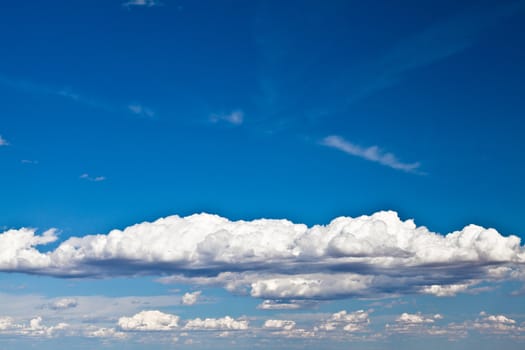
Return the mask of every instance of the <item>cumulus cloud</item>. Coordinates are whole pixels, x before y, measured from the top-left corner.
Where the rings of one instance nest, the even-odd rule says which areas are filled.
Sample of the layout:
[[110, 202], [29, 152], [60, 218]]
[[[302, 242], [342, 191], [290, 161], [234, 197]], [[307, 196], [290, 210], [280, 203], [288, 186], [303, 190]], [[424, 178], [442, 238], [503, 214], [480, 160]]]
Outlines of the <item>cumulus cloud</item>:
[[[432, 323], [434, 322], [434, 318], [427, 318], [421, 315], [420, 313], [416, 314], [402, 313], [396, 320], [396, 322], [404, 324], [415, 324], [428, 323]], [[442, 319], [441, 315], [434, 315], [439, 319]]]
[[131, 317], [123, 317], [119, 318], [118, 323], [119, 327], [123, 330], [130, 331], [163, 331], [172, 330], [178, 328], [179, 316], [164, 313], [157, 310], [152, 310], [150, 311], [142, 311]]
[[210, 120], [212, 123], [225, 122], [234, 125], [241, 125], [244, 121], [244, 115], [243, 111], [239, 110], [235, 110], [228, 114], [213, 114], [210, 116]]
[[416, 226], [413, 220], [402, 221], [394, 211], [384, 211], [368, 216], [336, 218], [326, 226], [318, 225], [310, 227], [285, 220], [262, 219], [250, 221], [232, 221], [215, 215], [197, 214], [186, 217], [172, 216], [134, 225], [122, 230], [114, 230], [106, 234], [72, 237], [63, 242], [54, 250], [42, 253], [35, 247], [57, 240], [53, 230], [39, 236], [32, 229], [11, 230], [0, 234], [0, 270], [45, 274], [59, 276], [101, 276], [173, 273], [160, 280], [165, 283], [171, 282], [221, 286], [232, 292], [247, 294], [257, 298], [282, 301], [293, 300], [342, 298], [356, 296], [420, 293], [447, 296], [469, 291], [469, 287], [485, 281], [492, 283], [523, 276], [522, 270], [525, 263], [525, 250], [517, 236], [503, 236], [493, 229], [472, 225], [446, 235], [437, 234], [422, 226]]
[[369, 313], [363, 310], [359, 310], [354, 312], [349, 313], [345, 310], [332, 314], [327, 320], [317, 327], [318, 330], [329, 331], [333, 331], [341, 328], [345, 331], [350, 332], [360, 332], [365, 331], [370, 321], [369, 317]]
[[[466, 337], [469, 333], [474, 332], [482, 334], [495, 335], [493, 334], [506, 335], [512, 337], [518, 337], [522, 339], [525, 333], [525, 324], [520, 324], [510, 317], [503, 315], [490, 315], [482, 311], [477, 319], [473, 320], [466, 320], [460, 323], [454, 323], [443, 324], [444, 317], [440, 314], [430, 315], [404, 313], [395, 319], [395, 324], [386, 324], [385, 328], [388, 334], [396, 333], [417, 336], [443, 336], [452, 339], [457, 339]], [[440, 320], [442, 324], [437, 324]]]
[[362, 158], [398, 170], [414, 173], [419, 173], [420, 164], [419, 162], [411, 163], [406, 163], [402, 162], [393, 154], [382, 151], [378, 146], [373, 146], [365, 148], [350, 142], [339, 136], [332, 135], [324, 138], [321, 142], [322, 145], [340, 150], [348, 154]]
[[0, 334], [8, 334], [28, 336], [37, 337], [53, 337], [67, 329], [70, 326], [66, 323], [59, 323], [53, 326], [47, 326], [42, 323], [42, 317], [38, 316], [30, 319], [28, 323], [17, 323], [13, 318], [4, 316], [0, 318]]
[[5, 146], [9, 145], [9, 144], [6, 139], [4, 139], [0, 134], [0, 146]]
[[480, 315], [481, 317], [472, 322], [472, 328], [482, 333], [497, 334], [525, 334], [525, 324], [519, 325], [515, 320], [508, 317], [504, 315], [491, 315], [481, 312]]
[[196, 303], [201, 294], [201, 291], [196, 291], [192, 293], [186, 293], [182, 296], [181, 303], [184, 305], [192, 305]]
[[190, 320], [185, 324], [184, 329], [191, 330], [244, 330], [248, 329], [249, 323], [247, 320], [234, 319], [228, 316], [221, 318], [210, 318], [202, 319], [198, 318]]
[[48, 255], [40, 253], [35, 247], [57, 241], [56, 230], [50, 230], [46, 231], [41, 235], [35, 235], [35, 230], [31, 229], [23, 228], [19, 230], [9, 230], [0, 234], [0, 270], [7, 271], [30, 270], [42, 268], [50, 265], [51, 259]]
[[435, 285], [425, 286], [420, 289], [423, 294], [431, 294], [436, 296], [441, 297], [455, 296], [457, 293], [466, 291], [474, 283], [462, 283], [462, 284], [440, 285]]
[[388, 334], [401, 334], [419, 336], [436, 336], [447, 337], [451, 339], [455, 339], [465, 337], [468, 331], [465, 325], [450, 323], [452, 324], [444, 325], [435, 324], [439, 321], [443, 320], [444, 318], [441, 314], [425, 315], [418, 312], [414, 314], [405, 312], [395, 319], [395, 324], [386, 324], [385, 328]]
[[262, 329], [269, 331], [272, 336], [279, 336], [289, 338], [310, 338], [316, 335], [315, 331], [311, 330], [307, 330], [302, 328], [296, 328], [296, 322], [292, 320], [269, 319], [264, 322]]
[[49, 305], [50, 308], [54, 310], [61, 310], [73, 308], [77, 307], [78, 303], [77, 299], [73, 298], [62, 298], [57, 300], [56, 300]]
[[85, 330], [84, 334], [86, 337], [95, 338], [108, 338], [121, 339], [125, 339], [127, 338], [127, 334], [123, 332], [119, 331], [114, 328], [94, 327], [89, 327], [89, 328]]
[[263, 328], [275, 329], [286, 330], [291, 330], [295, 327], [296, 323], [294, 321], [290, 320], [282, 320], [268, 319], [270, 320], [266, 320], [263, 326]]

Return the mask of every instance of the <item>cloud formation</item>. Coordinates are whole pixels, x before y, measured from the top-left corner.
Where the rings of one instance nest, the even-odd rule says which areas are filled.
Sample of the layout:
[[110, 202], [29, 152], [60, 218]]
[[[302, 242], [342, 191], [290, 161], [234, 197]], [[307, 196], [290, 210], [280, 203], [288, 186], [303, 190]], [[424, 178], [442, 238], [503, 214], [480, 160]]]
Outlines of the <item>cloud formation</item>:
[[76, 298], [62, 298], [57, 300], [56, 300], [49, 305], [50, 308], [54, 310], [62, 310], [67, 309], [74, 308], [78, 306], [78, 302]]
[[70, 326], [66, 323], [59, 323], [53, 326], [47, 326], [42, 323], [42, 317], [38, 316], [31, 319], [28, 324], [20, 323], [16, 322], [13, 318], [6, 316], [0, 316], [0, 334], [6, 334], [27, 336], [36, 337], [52, 337], [57, 335], [67, 329]]
[[[517, 236], [503, 236], [493, 229], [472, 225], [446, 235], [431, 232], [424, 226], [417, 227], [413, 220], [402, 221], [395, 212], [385, 211], [368, 216], [336, 218], [326, 226], [318, 225], [310, 227], [285, 220], [262, 219], [250, 221], [232, 221], [215, 215], [197, 214], [186, 217], [172, 216], [134, 225], [122, 230], [114, 230], [107, 234], [72, 237], [63, 242], [54, 250], [43, 253], [35, 247], [53, 242], [58, 238], [52, 230], [38, 236], [33, 229], [10, 230], [0, 234], [0, 270], [50, 275], [61, 277], [143, 275], [172, 274], [159, 280], [164, 283], [183, 283], [220, 286], [232, 292], [250, 295], [254, 297], [291, 304], [291, 300], [347, 298], [357, 296], [422, 293], [440, 296], [453, 296], [483, 282], [494, 283], [510, 279], [521, 279], [525, 258], [525, 250]], [[264, 306], [272, 307], [271, 301]]]
[[394, 154], [382, 151], [378, 146], [373, 146], [365, 148], [350, 142], [339, 136], [332, 135], [324, 138], [321, 142], [322, 145], [340, 150], [348, 154], [362, 158], [394, 169], [412, 173], [422, 174], [419, 172], [420, 162], [410, 163], [402, 163]]
[[9, 145], [9, 144], [6, 139], [4, 139], [0, 134], [0, 146], [5, 146]]
[[118, 323], [119, 327], [123, 330], [130, 331], [163, 331], [172, 330], [178, 328], [179, 316], [164, 313], [157, 310], [152, 310], [150, 311], [142, 311], [131, 317], [123, 317], [119, 318]]
[[221, 318], [207, 318], [205, 319], [197, 318], [190, 320], [185, 324], [184, 329], [189, 330], [244, 330], [248, 329], [249, 323], [247, 320], [234, 319], [228, 316]]
[[294, 321], [290, 320], [282, 320], [268, 319], [270, 320], [266, 320], [263, 326], [263, 328], [273, 329], [286, 330], [291, 330], [295, 328], [296, 324]]
[[131, 0], [126, 2], [125, 2], [121, 5], [128, 8], [133, 6], [142, 7], [150, 7], [159, 6], [163, 4], [160, 1], [156, 0]]
[[105, 181], [106, 179], [106, 177], [102, 176], [91, 176], [87, 173], [85, 173], [81, 175], [80, 178], [81, 179], [94, 182], [98, 182]]
[[234, 125], [239, 125], [243, 124], [244, 120], [244, 115], [243, 111], [239, 110], [235, 110], [228, 114], [213, 114], [210, 116], [210, 120], [212, 123], [225, 122]]
[[128, 110], [132, 113], [136, 115], [148, 118], [152, 118], [156, 116], [153, 110], [141, 104], [131, 104], [129, 105], [128, 106]]
[[184, 305], [192, 305], [196, 303], [201, 294], [201, 291], [196, 291], [192, 293], [186, 293], [182, 296], [181, 303]]
[[314, 329], [316, 330], [329, 331], [333, 331], [341, 328], [345, 331], [350, 332], [361, 332], [365, 331], [370, 321], [369, 317], [369, 313], [363, 310], [359, 310], [354, 312], [349, 313], [345, 310], [332, 314], [329, 319], [328, 319], [319, 326]]

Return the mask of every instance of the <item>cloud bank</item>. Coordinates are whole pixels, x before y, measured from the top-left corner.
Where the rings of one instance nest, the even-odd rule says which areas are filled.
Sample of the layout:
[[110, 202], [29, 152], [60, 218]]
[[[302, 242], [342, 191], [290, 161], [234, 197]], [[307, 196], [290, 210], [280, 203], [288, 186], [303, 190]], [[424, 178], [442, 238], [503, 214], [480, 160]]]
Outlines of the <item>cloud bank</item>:
[[351, 217], [339, 217], [327, 224], [310, 227], [285, 220], [262, 219], [250, 221], [232, 221], [216, 215], [197, 214], [186, 217], [171, 216], [151, 222], [145, 222], [104, 234], [72, 237], [59, 244], [56, 249], [48, 252], [40, 252], [37, 247], [58, 240], [53, 229], [39, 235], [32, 229], [9, 230], [0, 234], [0, 270], [63, 277], [157, 275], [170, 275], [159, 280], [164, 283], [181, 283], [222, 286], [229, 291], [268, 300], [263, 307], [278, 308], [280, 303], [292, 305], [291, 301], [419, 293], [444, 297], [475, 290], [483, 291], [483, 285], [513, 279], [524, 279], [525, 250], [517, 236], [503, 236], [493, 229], [472, 225], [445, 235], [432, 232], [423, 226], [416, 226], [413, 220], [402, 221], [394, 211], [382, 211], [369, 216]]

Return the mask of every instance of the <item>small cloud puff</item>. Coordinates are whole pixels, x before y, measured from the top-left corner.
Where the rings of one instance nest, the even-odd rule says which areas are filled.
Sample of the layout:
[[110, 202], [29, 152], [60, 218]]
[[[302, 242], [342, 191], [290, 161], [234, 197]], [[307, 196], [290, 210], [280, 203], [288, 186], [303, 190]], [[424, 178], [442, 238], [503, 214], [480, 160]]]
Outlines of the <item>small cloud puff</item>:
[[212, 123], [225, 122], [234, 125], [239, 125], [243, 124], [244, 120], [244, 115], [243, 111], [239, 110], [235, 110], [228, 114], [213, 114], [210, 116], [210, 120]]
[[56, 300], [49, 305], [50, 308], [54, 310], [62, 310], [67, 309], [74, 308], [78, 306], [78, 301], [74, 298], [62, 298], [57, 300]]
[[106, 179], [106, 177], [102, 176], [94, 176], [94, 177], [89, 175], [88, 173], [85, 173], [79, 176], [80, 179], [83, 179], [88, 181], [97, 182], [105, 181]]
[[123, 330], [130, 331], [161, 331], [172, 330], [178, 328], [179, 316], [164, 313], [157, 310], [153, 310], [149, 311], [143, 311], [138, 313], [131, 317], [123, 317], [119, 318], [118, 323], [119, 327]]
[[234, 319], [228, 316], [221, 318], [210, 318], [202, 319], [198, 318], [194, 319], [188, 321], [184, 327], [184, 329], [193, 330], [244, 330], [248, 329], [249, 323], [247, 320]]
[[201, 294], [201, 291], [196, 291], [192, 293], [186, 293], [182, 296], [181, 303], [184, 305], [192, 305], [196, 303]]

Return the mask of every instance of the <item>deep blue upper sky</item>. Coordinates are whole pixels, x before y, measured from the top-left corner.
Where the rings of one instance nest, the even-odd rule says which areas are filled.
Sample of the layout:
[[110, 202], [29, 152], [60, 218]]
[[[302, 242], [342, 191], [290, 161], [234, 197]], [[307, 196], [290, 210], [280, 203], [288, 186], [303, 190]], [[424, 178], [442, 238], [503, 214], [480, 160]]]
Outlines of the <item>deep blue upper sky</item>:
[[[0, 234], [11, 228], [59, 229], [59, 241], [37, 249], [48, 253], [69, 237], [100, 233], [175, 214], [183, 216], [206, 212], [232, 219], [284, 218], [309, 225], [329, 223], [334, 217], [367, 215], [382, 210], [396, 210], [402, 219], [415, 218], [416, 224], [446, 235], [471, 223], [495, 228], [504, 236], [514, 234], [524, 239], [525, 119], [525, 1], [282, 1], [94, 0], [4, 1], [0, 6]], [[0, 317], [17, 315], [18, 286], [24, 286], [23, 303], [59, 322], [64, 314], [49, 312], [54, 297], [75, 296], [75, 318], [86, 305], [103, 305], [97, 297], [152, 297], [143, 304], [184, 316], [269, 315], [256, 308], [262, 300], [230, 293], [208, 285], [206, 271], [198, 284], [165, 285], [151, 281], [166, 271], [150, 277], [113, 279], [127, 266], [101, 280], [68, 280], [0, 272]], [[405, 311], [423, 318], [422, 324], [440, 323], [437, 313], [450, 313], [445, 322], [461, 322], [472, 331], [475, 317], [486, 323], [490, 316], [477, 312], [510, 313], [522, 325], [512, 330], [523, 341], [525, 312], [508, 300], [509, 294], [523, 293], [523, 267], [513, 260], [500, 287], [492, 272], [480, 277], [448, 265], [439, 286], [458, 288], [459, 297], [439, 299], [439, 291], [421, 292], [427, 285], [417, 280], [401, 291], [381, 285], [386, 296], [402, 295], [401, 300], [373, 301], [328, 293], [316, 310], [328, 314], [341, 310], [376, 309], [378, 331]], [[164, 299], [203, 288], [202, 302], [187, 310]], [[131, 315], [138, 306], [125, 299], [123, 309], [97, 317], [98, 324], [113, 328], [118, 317]], [[296, 321], [314, 324], [309, 304], [301, 304]], [[474, 339], [469, 338], [471, 348], [496, 345]], [[502, 342], [520, 348], [519, 340], [494, 336]], [[392, 344], [409, 348], [419, 343], [396, 339]], [[256, 277], [255, 281], [283, 272], [278, 269]], [[414, 277], [410, 265], [403, 278]]]
[[[57, 2], [22, 2], [3, 3], [0, 18], [0, 94], [2, 101], [0, 134], [10, 145], [1, 148], [2, 226], [61, 227], [66, 233], [99, 232], [172, 213], [215, 212], [232, 218], [285, 217], [310, 224], [323, 223], [338, 215], [360, 215], [380, 209], [393, 209], [438, 232], [449, 232], [471, 222], [498, 228], [502, 232], [523, 235], [520, 215], [525, 209], [522, 199], [525, 194], [523, 157], [525, 50], [523, 43], [523, 4], [512, 1], [407, 1], [400, 3], [338, 1], [321, 5], [317, 2], [166, 1], [163, 6], [126, 8], [109, 1]], [[321, 139], [334, 134], [364, 148], [376, 145], [407, 163], [420, 162], [422, 175], [403, 172], [320, 145]], [[212, 115], [227, 115], [236, 110], [243, 112], [243, 123], [233, 124], [224, 119], [212, 123]], [[79, 176], [84, 173], [107, 178], [100, 182], [82, 181]], [[139, 116], [127, 108], [131, 105], [148, 109]], [[39, 164], [21, 163], [21, 159], [35, 161]]]

